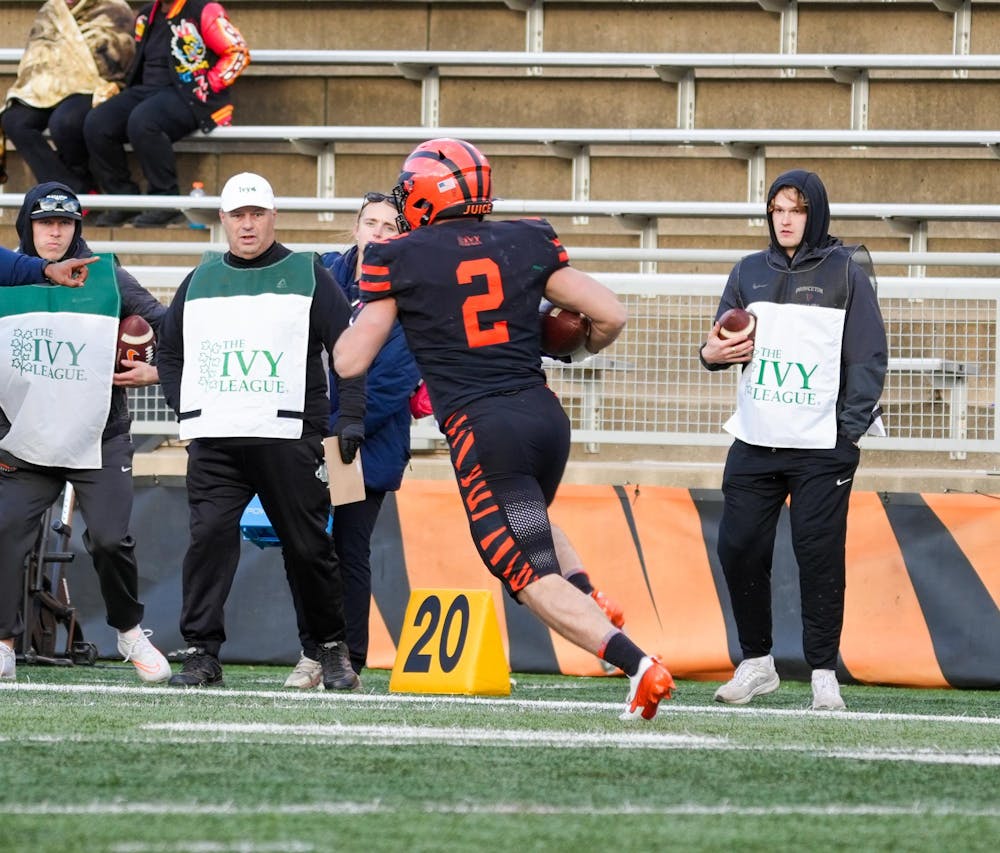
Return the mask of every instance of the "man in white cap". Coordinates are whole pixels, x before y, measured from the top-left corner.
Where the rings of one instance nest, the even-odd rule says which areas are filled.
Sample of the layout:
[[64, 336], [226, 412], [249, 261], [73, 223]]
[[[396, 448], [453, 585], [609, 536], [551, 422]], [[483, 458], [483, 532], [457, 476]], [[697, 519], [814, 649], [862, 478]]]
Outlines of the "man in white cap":
[[[322, 440], [326, 433], [329, 408], [325, 359], [350, 320], [351, 306], [331, 276], [312, 253], [294, 253], [275, 240], [276, 209], [272, 186], [261, 176], [243, 172], [231, 178], [222, 190], [220, 217], [230, 248], [223, 256], [211, 252], [182, 282], [161, 325], [158, 361], [163, 394], [180, 419], [180, 438], [189, 439], [187, 476], [191, 542], [183, 562], [181, 632], [189, 647], [182, 670], [169, 680], [173, 686], [197, 686], [223, 683], [219, 652], [225, 637], [223, 610], [236, 572], [240, 551], [239, 518], [256, 492], [282, 544], [286, 569], [300, 591], [312, 636], [316, 636], [325, 689], [356, 690], [361, 684], [350, 663], [346, 642], [341, 573], [327, 528], [329, 504]], [[365, 387], [363, 378], [338, 382], [342, 413], [334, 427], [343, 461], [352, 461], [364, 437]]]

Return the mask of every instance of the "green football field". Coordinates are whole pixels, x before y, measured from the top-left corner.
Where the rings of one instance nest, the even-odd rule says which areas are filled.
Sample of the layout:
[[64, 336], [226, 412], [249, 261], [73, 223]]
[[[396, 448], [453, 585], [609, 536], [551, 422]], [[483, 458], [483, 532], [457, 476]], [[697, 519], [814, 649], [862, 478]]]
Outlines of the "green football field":
[[365, 851], [514, 850], [584, 851], [709, 850], [995, 851], [1000, 845], [1000, 709], [996, 692], [844, 687], [847, 713], [808, 712], [809, 685], [791, 682], [747, 708], [722, 707], [711, 700], [716, 683], [684, 682], [653, 722], [619, 720], [627, 683], [623, 678], [583, 678], [515, 674], [510, 698], [451, 697], [388, 693], [388, 672], [365, 670], [363, 694], [296, 693], [279, 689], [288, 669], [226, 666], [224, 688], [189, 690], [138, 685], [129, 666], [105, 665], [72, 668], [18, 667], [18, 681], [0, 686], [0, 798], [0, 851], [122, 851]]

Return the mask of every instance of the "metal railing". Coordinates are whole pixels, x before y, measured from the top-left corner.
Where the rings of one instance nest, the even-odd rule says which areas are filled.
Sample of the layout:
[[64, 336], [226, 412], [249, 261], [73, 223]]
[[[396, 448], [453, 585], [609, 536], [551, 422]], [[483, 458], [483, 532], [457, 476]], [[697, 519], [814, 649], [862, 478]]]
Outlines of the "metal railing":
[[[578, 201], [563, 199], [499, 199], [494, 204], [494, 213], [500, 216], [532, 216], [574, 218], [607, 217], [639, 235], [639, 249], [658, 249], [658, 223], [660, 219], [705, 220], [760, 220], [763, 212], [761, 203], [730, 202], [622, 200]], [[932, 222], [957, 222], [977, 225], [1000, 222], [1000, 205], [989, 204], [867, 203], [831, 203], [831, 219], [888, 223], [895, 230], [908, 236], [910, 248], [915, 251], [926, 251], [928, 226]], [[212, 195], [196, 198], [190, 196], [118, 195], [95, 194], [86, 196], [87, 205], [95, 210], [116, 209], [134, 210], [180, 208], [191, 221], [209, 226], [211, 242], [221, 242], [222, 236], [218, 218], [219, 196]], [[333, 198], [278, 196], [275, 205], [281, 211], [323, 214], [356, 213], [359, 199], [352, 197]], [[0, 210], [19, 210], [23, 200], [23, 194], [0, 193]]]
[[[731, 439], [721, 428], [733, 409], [738, 371], [708, 372], [701, 367], [696, 352], [710, 326], [726, 276], [717, 274], [687, 275], [596, 274], [597, 278], [617, 291], [629, 310], [629, 323], [621, 338], [601, 355], [580, 364], [545, 363], [550, 382], [572, 418], [573, 441], [593, 449], [602, 444], [659, 445], [726, 445]], [[1000, 325], [1000, 279], [880, 277], [880, 301], [889, 337], [890, 369], [883, 398], [888, 437], [864, 439], [867, 447], [895, 451], [946, 451], [957, 459], [970, 452], [1000, 452], [998, 425], [998, 329]], [[176, 435], [176, 424], [156, 386], [132, 392], [135, 433]], [[412, 438], [425, 441], [442, 438], [431, 418], [414, 424]]]

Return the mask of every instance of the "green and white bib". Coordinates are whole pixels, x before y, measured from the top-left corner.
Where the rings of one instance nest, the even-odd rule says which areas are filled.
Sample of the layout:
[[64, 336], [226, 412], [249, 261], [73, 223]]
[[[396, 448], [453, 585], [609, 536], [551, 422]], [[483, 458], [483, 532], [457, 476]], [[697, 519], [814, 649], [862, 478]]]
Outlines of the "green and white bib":
[[220, 254], [208, 253], [193, 274], [186, 296], [184, 311], [184, 364], [180, 395], [180, 438], [233, 437], [297, 438], [302, 436], [310, 310], [315, 286], [313, 254], [295, 253], [268, 267], [241, 270], [225, 264]]
[[845, 312], [839, 308], [758, 302], [747, 305], [757, 316], [753, 358], [740, 376], [736, 411], [724, 426], [727, 431], [747, 443], [768, 447], [797, 448], [832, 448], [836, 446], [837, 427], [836, 404], [840, 387], [840, 364]]
[[2, 288], [0, 314], [0, 405], [11, 423], [10, 431], [0, 440], [0, 447], [19, 458], [36, 465], [77, 469], [96, 469], [102, 466], [101, 437], [109, 415], [120, 303], [113, 256], [107, 254], [89, 266], [86, 285], [76, 288], [48, 285], [11, 286]]

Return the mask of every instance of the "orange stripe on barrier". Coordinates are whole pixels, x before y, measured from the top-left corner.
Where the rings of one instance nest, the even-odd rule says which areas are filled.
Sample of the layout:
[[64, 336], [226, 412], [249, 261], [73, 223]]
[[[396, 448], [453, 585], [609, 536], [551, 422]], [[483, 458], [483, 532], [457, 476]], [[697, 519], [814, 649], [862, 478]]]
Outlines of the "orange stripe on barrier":
[[[630, 547], [631, 536], [620, 513], [614, 511], [608, 499], [614, 497], [613, 487], [575, 485], [561, 488], [550, 510], [550, 518], [563, 529], [580, 556], [583, 566], [594, 585], [625, 605], [625, 632], [633, 637], [633, 618], [628, 581], [638, 570], [634, 549]], [[550, 631], [560, 672], [593, 675], [605, 675], [599, 659]], [[637, 625], [641, 620], [637, 609], [634, 617]]]
[[485, 568], [472, 540], [461, 497], [455, 481], [424, 481], [404, 480], [402, 488], [395, 494], [407, 564], [410, 588], [483, 589], [492, 591], [507, 660], [510, 656], [503, 601], [504, 593], [499, 583]]
[[727, 680], [734, 669], [729, 656], [724, 617], [710, 565], [699, 514], [687, 489], [658, 487], [640, 487], [638, 497], [630, 489], [629, 500], [641, 535], [650, 580], [663, 626], [659, 648], [650, 644], [651, 649], [662, 653], [664, 662], [674, 675], [705, 680]]
[[[725, 626], [701, 532], [699, 517], [687, 489], [645, 488], [628, 496], [646, 569], [645, 574], [627, 517], [612, 486], [577, 486], [561, 490], [551, 509], [552, 519], [563, 528], [579, 552], [593, 584], [625, 607], [625, 633], [648, 653], [660, 655], [675, 675], [718, 680], [731, 675], [732, 667], [727, 648]], [[600, 665], [589, 655], [553, 634], [553, 641], [562, 672], [601, 673]]]
[[852, 493], [849, 514], [847, 545], [847, 579], [844, 628], [841, 644], [841, 656], [849, 672], [860, 681], [887, 683], [891, 667], [891, 682], [896, 684], [929, 687], [949, 687], [938, 665], [930, 635], [894, 535], [878, 493]]
[[949, 494], [930, 494], [921, 496], [949, 530], [955, 542], [971, 563], [996, 605], [1000, 607], [1000, 521], [1000, 498], [983, 495]]

